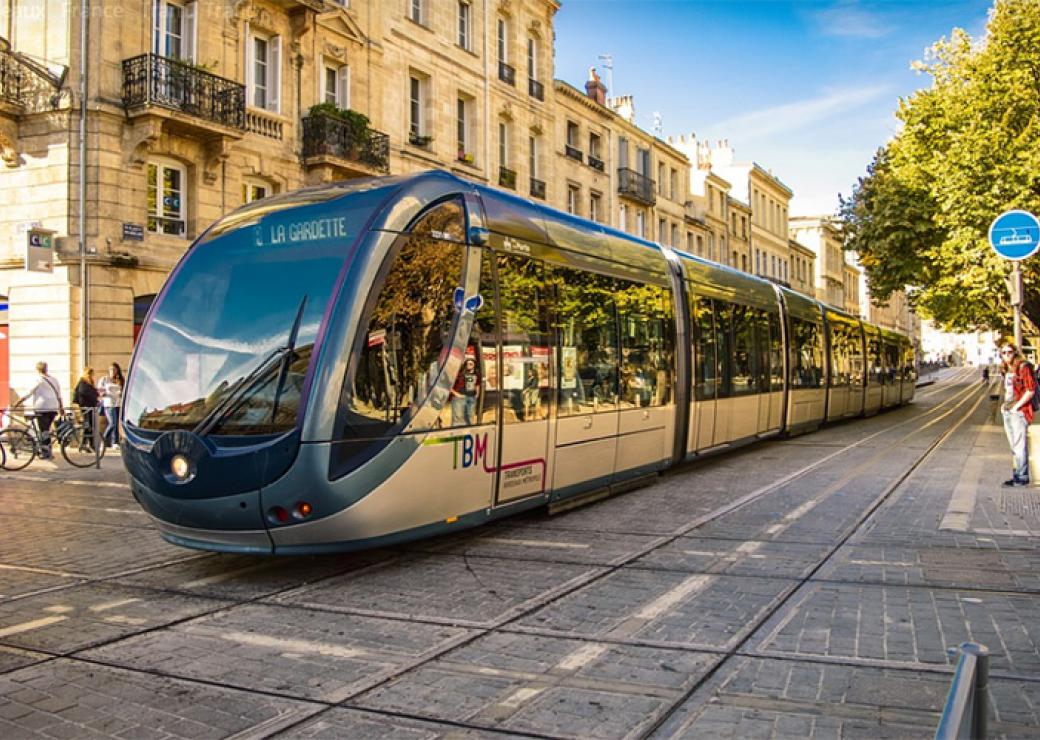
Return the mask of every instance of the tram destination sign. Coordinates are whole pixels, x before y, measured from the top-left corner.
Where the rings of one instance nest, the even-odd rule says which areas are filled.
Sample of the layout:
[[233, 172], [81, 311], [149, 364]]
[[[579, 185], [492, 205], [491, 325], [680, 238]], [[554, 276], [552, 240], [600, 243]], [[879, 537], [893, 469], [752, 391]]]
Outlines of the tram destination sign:
[[1040, 223], [1033, 214], [1020, 210], [1010, 210], [1003, 213], [994, 220], [989, 229], [989, 242], [996, 253], [1003, 258], [1016, 261], [1025, 259], [1035, 254], [1040, 246]]

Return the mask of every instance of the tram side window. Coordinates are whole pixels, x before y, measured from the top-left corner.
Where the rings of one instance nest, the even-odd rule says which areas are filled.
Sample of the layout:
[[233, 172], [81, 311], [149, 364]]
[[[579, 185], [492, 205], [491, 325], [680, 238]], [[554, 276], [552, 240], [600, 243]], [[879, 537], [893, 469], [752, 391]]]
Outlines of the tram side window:
[[731, 305], [732, 322], [731, 395], [736, 396], [752, 394], [756, 393], [756, 359], [753, 311], [750, 307], [739, 305]]
[[772, 392], [782, 391], [784, 386], [783, 341], [782, 329], [779, 314], [769, 313], [769, 360], [770, 388]]
[[475, 317], [465, 349], [461, 365], [452, 385], [449, 395], [450, 402], [441, 412], [439, 424], [444, 427], [462, 427], [495, 422], [498, 402], [497, 374], [497, 334], [495, 322], [495, 292], [492, 262], [495, 256], [488, 250], [482, 250], [479, 294], [482, 299], [482, 304]]
[[848, 326], [849, 336], [849, 363], [850, 381], [855, 386], [862, 386], [864, 377], [864, 361], [862, 337], [862, 331], [859, 325]]
[[868, 354], [867, 360], [870, 366], [869, 378], [871, 383], [879, 384], [883, 384], [885, 380], [882, 366], [881, 345], [879, 338], [868, 338], [867, 344]]
[[769, 316], [766, 311], [759, 309], [753, 309], [753, 317], [755, 338], [754, 349], [756, 388], [756, 393], [768, 393], [770, 388], [769, 371], [770, 354], [769, 331]]
[[823, 387], [823, 362], [822, 327], [816, 323], [792, 317], [791, 321], [792, 337], [792, 372], [791, 383], [793, 387], [810, 388]]
[[547, 267], [541, 263], [521, 257], [498, 255], [497, 264], [501, 317], [501, 378], [497, 377], [495, 357], [484, 357], [488, 391], [501, 391], [504, 424], [548, 419], [551, 387], [550, 355], [550, 287], [545, 278]]
[[618, 391], [618, 367], [617, 326], [614, 301], [615, 281], [611, 278], [568, 268], [553, 269], [553, 276], [558, 288], [558, 328], [560, 359], [560, 384], [558, 394], [558, 415], [563, 416], [616, 410]]
[[700, 401], [711, 400], [715, 398], [717, 386], [717, 358], [716, 335], [714, 324], [714, 310], [713, 301], [708, 298], [692, 298], [693, 334], [695, 366], [694, 381], [695, 400]]
[[715, 313], [716, 343], [718, 354], [719, 377], [718, 398], [727, 398], [733, 395], [732, 319], [733, 311], [733, 305], [723, 301], [714, 301]]
[[671, 402], [674, 364], [674, 328], [673, 309], [670, 291], [662, 287], [618, 281], [618, 290], [615, 295], [621, 328], [621, 402], [623, 407], [661, 406]]
[[915, 354], [912, 345], [904, 345], [903, 349], [904, 361], [904, 380], [916, 381], [918, 376], [915, 361]]
[[348, 436], [365, 438], [382, 435], [410, 420], [418, 410], [434, 384], [447, 357], [455, 313], [454, 291], [463, 281], [464, 245], [432, 237], [430, 233], [447, 234], [453, 211], [441, 206], [420, 222], [411, 234], [400, 236], [391, 255], [391, 264], [381, 281], [381, 288], [359, 342], [361, 349], [344, 390], [342, 421], [338, 426]]
[[884, 359], [884, 365], [887, 383], [895, 383], [901, 374], [900, 365], [900, 355], [898, 345], [886, 341], [883, 345]]
[[841, 321], [835, 321], [829, 324], [831, 335], [831, 370], [830, 385], [834, 387], [847, 386], [850, 381], [849, 339], [850, 341], [849, 331], [850, 327]]

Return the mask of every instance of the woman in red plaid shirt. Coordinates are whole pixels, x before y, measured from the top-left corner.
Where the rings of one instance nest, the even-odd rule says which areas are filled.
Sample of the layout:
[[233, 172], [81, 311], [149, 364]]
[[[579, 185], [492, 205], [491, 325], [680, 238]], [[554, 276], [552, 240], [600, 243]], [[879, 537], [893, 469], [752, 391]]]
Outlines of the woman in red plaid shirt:
[[1005, 389], [1002, 410], [1005, 431], [1012, 450], [1014, 469], [1012, 478], [1004, 482], [1004, 486], [1020, 486], [1029, 484], [1029, 472], [1027, 442], [1027, 429], [1033, 418], [1033, 410], [1030, 402], [1036, 390], [1032, 371], [1014, 344], [1004, 344], [1000, 352], [1002, 362], [1001, 367]]

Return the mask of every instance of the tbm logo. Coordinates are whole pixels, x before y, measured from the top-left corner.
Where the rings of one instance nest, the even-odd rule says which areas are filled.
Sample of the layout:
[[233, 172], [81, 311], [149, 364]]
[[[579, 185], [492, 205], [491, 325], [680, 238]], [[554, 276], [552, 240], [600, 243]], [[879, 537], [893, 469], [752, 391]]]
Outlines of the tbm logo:
[[464, 435], [445, 439], [444, 442], [452, 442], [454, 450], [453, 469], [468, 468], [482, 461], [484, 469], [487, 469], [487, 433], [480, 435]]

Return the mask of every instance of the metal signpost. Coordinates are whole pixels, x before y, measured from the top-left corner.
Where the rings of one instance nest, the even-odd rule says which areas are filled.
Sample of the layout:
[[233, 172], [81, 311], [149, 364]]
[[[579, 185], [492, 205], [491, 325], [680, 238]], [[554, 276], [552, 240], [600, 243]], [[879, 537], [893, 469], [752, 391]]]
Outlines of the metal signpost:
[[1017, 347], [1022, 348], [1021, 308], [1023, 301], [1022, 278], [1020, 261], [1032, 256], [1040, 247], [1040, 221], [1031, 213], [1020, 210], [1011, 210], [1003, 213], [994, 220], [989, 229], [989, 241], [993, 249], [999, 256], [1012, 261], [1012, 272], [1008, 284], [1011, 302], [1014, 310], [1014, 340]]

